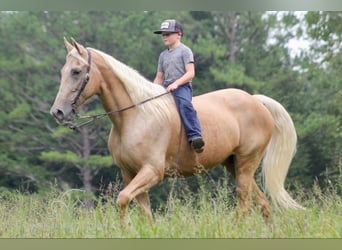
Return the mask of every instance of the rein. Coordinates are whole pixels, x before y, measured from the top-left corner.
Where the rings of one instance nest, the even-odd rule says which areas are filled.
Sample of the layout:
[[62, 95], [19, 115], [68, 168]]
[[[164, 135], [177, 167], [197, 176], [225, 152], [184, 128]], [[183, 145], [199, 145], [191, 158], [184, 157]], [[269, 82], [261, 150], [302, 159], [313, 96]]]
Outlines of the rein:
[[136, 107], [145, 103], [153, 100], [163, 96], [172, 93], [170, 92], [167, 92], [160, 94], [144, 100], [135, 104], [122, 108], [94, 115], [83, 116], [79, 116], [76, 118], [81, 119], [91, 119], [82, 123], [76, 124], [75, 124], [72, 122], [69, 123], [69, 128], [75, 130], [73, 129], [79, 128], [90, 123], [94, 121], [102, 118], [108, 115], [125, 111]]

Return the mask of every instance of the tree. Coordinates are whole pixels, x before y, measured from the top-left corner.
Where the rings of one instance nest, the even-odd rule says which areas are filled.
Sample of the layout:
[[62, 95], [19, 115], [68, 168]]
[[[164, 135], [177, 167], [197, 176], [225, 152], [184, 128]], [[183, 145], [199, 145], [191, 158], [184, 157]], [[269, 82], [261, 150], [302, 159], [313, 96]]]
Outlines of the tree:
[[[2, 13], [1, 34], [10, 34], [4, 41], [4, 45], [17, 50], [1, 50], [4, 60], [1, 60], [1, 73], [4, 77], [1, 81], [2, 90], [1, 94], [2, 124], [7, 129], [1, 131], [1, 150], [4, 150], [2, 166], [4, 178], [10, 179], [14, 188], [18, 187], [18, 177], [22, 178], [31, 185], [24, 187], [31, 191], [47, 188], [53, 183], [55, 178], [74, 187], [85, 187], [88, 191], [93, 191], [92, 178], [104, 167], [114, 166], [108, 163], [108, 157], [106, 153], [106, 141], [102, 139], [109, 130], [109, 126], [97, 122], [98, 128], [81, 128], [78, 133], [72, 133], [58, 126], [48, 112], [58, 88], [59, 82], [58, 72], [63, 65], [66, 52], [61, 37], [54, 35], [62, 30], [68, 30], [63, 26], [66, 21], [71, 30], [75, 27], [68, 22], [77, 17], [72, 13], [37, 12], [37, 13], [24, 12], [11, 14]], [[70, 161], [70, 154], [65, 153], [65, 161], [61, 162], [64, 153], [69, 148], [74, 149], [80, 161]], [[96, 105], [91, 103], [87, 106], [96, 109]], [[77, 186], [77, 176], [82, 181]], [[81, 15], [77, 18], [83, 18], [87, 15]], [[70, 166], [74, 167], [74, 171], [70, 171]], [[91, 154], [97, 154], [96, 158], [91, 156]], [[52, 164], [46, 164], [47, 160]], [[14, 30], [19, 32], [10, 32]]]
[[[287, 73], [279, 75], [271, 85], [264, 86], [263, 90], [267, 93], [271, 94], [289, 109], [294, 119], [299, 139], [297, 152], [293, 166], [290, 170], [289, 176], [292, 180], [296, 181], [304, 186], [309, 187], [313, 184], [314, 180], [318, 180], [322, 186], [327, 186], [329, 182], [339, 183], [341, 176], [340, 168], [341, 160], [341, 109], [340, 105], [337, 100], [341, 99], [341, 71], [336, 69], [341, 67], [341, 54], [337, 53], [334, 48], [340, 46], [341, 38], [338, 28], [332, 33], [333, 28], [326, 28], [336, 22], [336, 19], [340, 14], [333, 13], [333, 18], [328, 17], [329, 13], [309, 12], [305, 15], [305, 20], [298, 20], [291, 12], [283, 16], [284, 21], [281, 23], [289, 27], [299, 26], [294, 34], [299, 36], [308, 37], [312, 40], [310, 50], [303, 52], [295, 58], [288, 61], [289, 68], [281, 67], [282, 70], [286, 69]], [[293, 36], [292, 31], [289, 31], [290, 34], [281, 37], [289, 37]], [[325, 43], [330, 44], [330, 46], [320, 46]], [[330, 35], [324, 35], [328, 29]], [[286, 76], [282, 81], [279, 76]], [[330, 40], [325, 42], [330, 36]]]

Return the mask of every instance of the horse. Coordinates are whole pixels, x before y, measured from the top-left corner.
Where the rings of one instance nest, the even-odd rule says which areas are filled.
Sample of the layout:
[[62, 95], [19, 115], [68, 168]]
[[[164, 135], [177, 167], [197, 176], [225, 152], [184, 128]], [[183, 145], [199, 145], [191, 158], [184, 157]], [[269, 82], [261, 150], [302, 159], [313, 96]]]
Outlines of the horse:
[[[252, 205], [259, 206], [264, 219], [269, 221], [271, 214], [270, 207], [266, 197], [266, 191], [276, 206], [286, 209], [305, 209], [288, 194], [283, 185], [290, 165], [296, 151], [297, 137], [293, 122], [288, 112], [280, 103], [269, 97], [262, 95], [252, 95], [242, 90], [230, 88], [218, 90], [193, 97], [192, 101], [199, 118], [205, 143], [204, 151], [199, 154], [191, 148], [186, 138], [181, 120], [173, 98], [162, 86], [151, 82], [134, 69], [102, 51], [82, 45], [72, 38], [71, 44], [64, 36], [64, 41], [67, 51], [66, 61], [61, 70], [61, 83], [50, 113], [61, 124], [70, 124], [76, 119], [78, 108], [90, 97], [97, 95], [112, 124], [108, 140], [108, 147], [113, 160], [120, 168], [125, 187], [119, 192], [116, 201], [122, 218], [127, 217], [128, 205], [135, 198], [143, 213], [153, 220], [148, 190], [168, 177], [194, 175], [222, 164], [235, 180], [238, 204], [237, 211], [242, 214], [251, 213]], [[254, 178], [254, 173], [261, 164], [265, 190], [261, 191]]]

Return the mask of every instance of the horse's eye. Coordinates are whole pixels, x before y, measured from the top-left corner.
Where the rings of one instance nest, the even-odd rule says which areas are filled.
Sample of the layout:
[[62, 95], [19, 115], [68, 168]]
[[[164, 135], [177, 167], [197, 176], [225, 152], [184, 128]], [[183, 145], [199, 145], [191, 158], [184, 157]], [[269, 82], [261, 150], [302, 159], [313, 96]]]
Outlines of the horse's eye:
[[71, 75], [74, 77], [76, 77], [80, 75], [81, 71], [80, 69], [72, 69], [71, 71]]

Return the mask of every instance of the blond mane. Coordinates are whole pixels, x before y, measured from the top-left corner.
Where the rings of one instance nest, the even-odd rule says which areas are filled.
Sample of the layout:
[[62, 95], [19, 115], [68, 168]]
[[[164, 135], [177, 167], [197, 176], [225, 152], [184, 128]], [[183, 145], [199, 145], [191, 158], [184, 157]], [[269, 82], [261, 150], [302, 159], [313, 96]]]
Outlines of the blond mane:
[[[130, 97], [135, 104], [148, 99], [166, 92], [166, 91], [161, 85], [155, 84], [151, 82], [145, 78], [138, 72], [132, 68], [119, 61], [113, 57], [103, 52], [94, 49], [105, 61], [111, 68], [124, 85]], [[171, 94], [155, 99], [138, 106], [142, 111], [149, 115], [152, 114], [158, 118], [164, 118], [171, 119], [172, 112], [174, 111], [175, 104]]]

